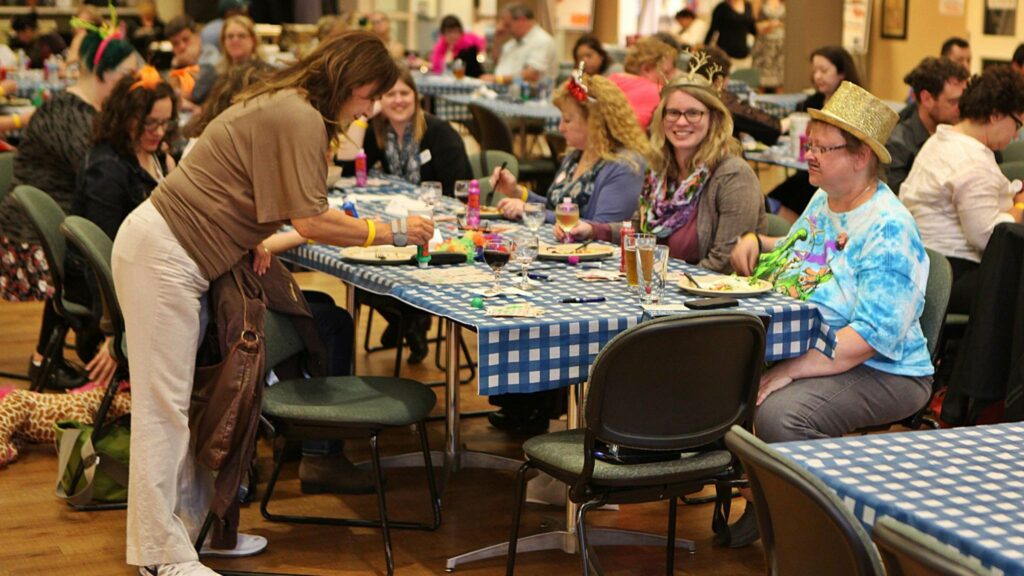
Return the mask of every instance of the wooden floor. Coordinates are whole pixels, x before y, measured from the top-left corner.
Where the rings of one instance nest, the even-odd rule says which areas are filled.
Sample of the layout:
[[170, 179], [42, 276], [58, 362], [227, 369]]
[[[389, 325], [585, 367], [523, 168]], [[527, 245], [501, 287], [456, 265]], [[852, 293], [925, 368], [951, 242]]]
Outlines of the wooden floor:
[[[0, 532], [6, 539], [0, 550], [0, 576], [71, 574], [82, 576], [128, 575], [136, 573], [124, 563], [125, 511], [74, 512], [52, 495], [57, 458], [51, 446], [32, 446], [11, 466], [0, 470]], [[448, 557], [505, 540], [509, 527], [514, 490], [513, 473], [470, 469], [455, 473], [443, 496], [444, 520], [437, 532], [392, 531], [396, 568], [399, 574], [442, 574]], [[242, 510], [242, 529], [268, 537], [270, 544], [265, 553], [248, 559], [208, 561], [213, 568], [320, 575], [385, 573], [382, 541], [377, 530], [281, 524], [264, 521], [255, 503]], [[680, 506], [677, 536], [697, 541], [697, 553], [677, 555], [677, 574], [737, 575], [765, 572], [760, 543], [741, 551], [711, 547], [711, 505]], [[41, 305], [37, 303], [5, 303], [0, 303], [0, 370], [23, 373], [37, 336]], [[285, 469], [275, 497], [276, 511], [376, 517], [374, 496], [305, 496], [300, 494], [294, 463]], [[387, 471], [388, 506], [393, 516], [427, 520], [429, 513], [424, 472], [419, 469]], [[664, 552], [662, 548], [617, 547], [600, 549], [599, 555], [607, 574], [664, 574]], [[591, 513], [591, 524], [665, 533], [668, 504], [659, 503]], [[473, 448], [519, 458], [522, 439], [490, 428], [483, 418], [463, 421], [463, 441]], [[578, 557], [557, 552], [520, 553], [518, 575], [579, 574]], [[534, 534], [563, 525], [563, 508], [528, 504], [525, 511], [521, 535]], [[393, 357], [391, 351], [357, 356], [360, 373], [389, 374]], [[344, 290], [336, 280], [316, 273], [298, 274], [303, 286], [332, 293], [338, 302], [344, 302]], [[411, 432], [397, 431], [382, 438], [385, 456], [416, 449], [415, 438]], [[503, 557], [460, 567], [456, 573], [470, 575], [504, 574]], [[418, 367], [408, 367], [403, 375], [430, 382], [442, 378], [430, 359]], [[484, 409], [487, 405], [472, 383], [463, 387], [463, 410]], [[435, 450], [443, 447], [443, 422], [430, 425], [430, 442]], [[269, 473], [271, 456], [264, 441], [260, 461], [264, 479]], [[352, 459], [362, 460], [368, 451], [350, 441]], [[25, 386], [25, 382], [0, 379], [0, 386]], [[442, 414], [443, 398], [439, 398], [437, 413]], [[374, 333], [380, 332], [382, 322], [376, 321]]]

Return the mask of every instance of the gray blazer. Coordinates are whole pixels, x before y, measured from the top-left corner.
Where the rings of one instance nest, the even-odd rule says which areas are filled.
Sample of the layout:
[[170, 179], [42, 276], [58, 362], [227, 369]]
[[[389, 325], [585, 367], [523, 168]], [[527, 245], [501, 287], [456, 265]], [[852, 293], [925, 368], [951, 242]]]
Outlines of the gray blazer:
[[733, 273], [730, 261], [730, 253], [738, 237], [744, 233], [754, 231], [762, 234], [767, 228], [763, 194], [757, 177], [746, 161], [739, 157], [731, 156], [719, 163], [702, 193], [698, 210], [697, 230], [701, 259], [698, 266], [723, 273]]

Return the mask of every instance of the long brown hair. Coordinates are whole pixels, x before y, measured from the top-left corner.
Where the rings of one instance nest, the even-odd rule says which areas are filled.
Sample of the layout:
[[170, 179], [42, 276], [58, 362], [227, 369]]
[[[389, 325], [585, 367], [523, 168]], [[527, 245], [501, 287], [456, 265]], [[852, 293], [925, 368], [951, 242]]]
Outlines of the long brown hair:
[[[733, 137], [733, 118], [713, 87], [692, 84], [687, 78], [681, 78], [663, 89], [661, 101], [655, 109], [650, 125], [651, 143], [656, 155], [652, 167], [657, 173], [662, 174], [672, 183], [691, 173], [698, 166], [704, 164], [713, 170], [722, 160], [729, 156], [738, 156], [742, 154], [742, 148], [738, 140]], [[709, 126], [707, 134], [687, 166], [678, 166], [673, 145], [666, 137], [663, 121], [665, 107], [670, 96], [676, 92], [682, 92], [698, 100], [708, 108]]]
[[[399, 70], [398, 80], [407, 85], [413, 91], [414, 105], [414, 113], [411, 121], [413, 128], [413, 141], [418, 144], [422, 139], [426, 129], [426, 121], [424, 112], [420, 104], [420, 96], [412, 75], [407, 66], [401, 64], [397, 66]], [[385, 149], [387, 138], [387, 128], [389, 122], [384, 113], [379, 113], [372, 121], [373, 130], [379, 149]], [[399, 134], [399, 139], [404, 135]]]
[[353, 95], [355, 89], [369, 85], [375, 86], [372, 97], [378, 98], [392, 87], [399, 75], [398, 68], [380, 38], [370, 32], [353, 30], [329, 38], [320, 44], [306, 57], [289, 67], [274, 73], [263, 82], [257, 83], [238, 95], [235, 102], [245, 102], [265, 94], [272, 94], [284, 89], [298, 89], [321, 115], [328, 133], [333, 137], [346, 127], [338, 122], [342, 107]]

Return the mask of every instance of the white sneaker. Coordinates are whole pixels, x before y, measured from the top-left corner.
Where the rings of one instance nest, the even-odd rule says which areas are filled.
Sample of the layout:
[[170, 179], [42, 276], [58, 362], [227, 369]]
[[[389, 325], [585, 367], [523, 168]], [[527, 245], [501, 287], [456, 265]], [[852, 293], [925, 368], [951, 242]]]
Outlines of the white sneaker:
[[205, 566], [198, 561], [190, 561], [181, 563], [165, 564], [149, 567], [139, 567], [139, 576], [217, 576], [216, 572]]
[[266, 538], [262, 536], [250, 534], [238, 533], [235, 549], [218, 549], [210, 547], [209, 543], [205, 544], [199, 554], [200, 557], [220, 557], [231, 558], [251, 556], [261, 553], [266, 549], [268, 542]]

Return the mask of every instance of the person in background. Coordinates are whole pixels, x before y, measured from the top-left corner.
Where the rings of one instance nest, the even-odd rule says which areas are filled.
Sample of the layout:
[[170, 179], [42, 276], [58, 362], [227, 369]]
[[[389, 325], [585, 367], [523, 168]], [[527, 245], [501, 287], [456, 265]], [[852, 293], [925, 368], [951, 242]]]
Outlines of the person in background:
[[784, 0], [762, 0], [758, 15], [756, 25], [758, 32], [756, 41], [752, 53], [752, 67], [760, 72], [760, 88], [767, 92], [776, 92], [782, 85], [784, 77], [785, 63], [784, 55], [786, 6]]
[[682, 9], [675, 14], [675, 20], [680, 25], [679, 37], [681, 44], [685, 47], [693, 49], [697, 48], [703, 45], [708, 31], [708, 24], [701, 19], [690, 9]]
[[203, 27], [200, 33], [201, 41], [204, 47], [209, 47], [216, 51], [221, 51], [221, 43], [222, 29], [226, 20], [230, 17], [236, 15], [248, 16], [250, 3], [249, 0], [219, 0], [217, 4], [219, 17], [206, 23]]
[[[126, 216], [146, 199], [164, 176], [176, 167], [174, 161], [165, 151], [177, 128], [176, 101], [173, 89], [162, 80], [157, 70], [147, 66], [134, 75], [125, 76], [115, 85], [100, 112], [94, 118], [92, 146], [86, 155], [77, 179], [71, 213], [95, 222], [112, 240]], [[103, 312], [98, 290], [88, 264], [73, 246], [69, 245], [65, 265], [64, 298], [93, 310], [94, 334], [101, 334], [99, 325]], [[91, 358], [83, 358], [91, 368], [92, 381], [106, 385], [118, 366], [109, 351], [113, 339], [108, 337]]]
[[886, 146], [892, 158], [887, 170], [887, 183], [893, 192], [900, 196], [902, 185], [910, 172], [918, 152], [940, 124], [956, 124], [959, 120], [959, 100], [966, 86], [968, 71], [950, 59], [929, 57], [925, 59], [903, 79], [912, 89], [917, 104], [914, 114], [898, 123]]
[[225, 19], [222, 29], [220, 43], [222, 55], [221, 66], [224, 70], [251, 61], [262, 62], [258, 49], [259, 41], [256, 35], [253, 21], [245, 15], [232, 15]]
[[646, 37], [639, 40], [627, 50], [624, 64], [625, 72], [610, 74], [609, 79], [622, 90], [630, 104], [638, 121], [643, 129], [647, 130], [654, 110], [661, 100], [661, 90], [675, 74], [678, 52], [670, 46], [653, 37]]
[[1014, 193], [995, 160], [995, 151], [1003, 150], [1017, 135], [1022, 126], [1024, 111], [1024, 78], [1006, 66], [994, 66], [971, 78], [959, 101], [959, 122], [953, 125], [939, 125], [934, 135], [924, 143], [902, 187], [900, 198], [916, 220], [924, 245], [948, 257], [953, 270], [954, 281], [949, 306], [950, 313], [969, 313], [971, 300], [977, 291], [977, 270], [994, 228], [1001, 223], [1020, 223], [1024, 214], [1024, 192]]
[[366, 20], [372, 32], [378, 36], [384, 43], [392, 57], [396, 59], [401, 59], [405, 57], [406, 53], [406, 47], [400, 42], [391, 38], [391, 22], [389, 16], [384, 12], [376, 11], [370, 13], [366, 16]]
[[[65, 57], [65, 68], [64, 72], [67, 78], [72, 79], [76, 79], [80, 68], [79, 63], [80, 52], [82, 41], [89, 31], [85, 26], [74, 26], [73, 33], [70, 44]], [[100, 25], [102, 21], [98, 13], [94, 7], [88, 4], [83, 4], [77, 9], [74, 17], [79, 21], [96, 26]]]
[[959, 37], [951, 37], [942, 44], [939, 56], [947, 58], [959, 64], [970, 72], [971, 66], [972, 55], [970, 45], [968, 41]]
[[748, 43], [748, 35], [757, 36], [757, 30], [752, 8], [750, 3], [743, 0], [726, 0], [717, 5], [712, 13], [711, 23], [704, 41], [705, 45], [713, 45], [722, 48], [733, 61], [733, 69], [751, 68], [750, 47]]
[[323, 42], [329, 37], [343, 32], [348, 29], [349, 25], [347, 17], [343, 15], [324, 15], [319, 18], [317, 22], [317, 37], [319, 42]]
[[[930, 264], [914, 219], [878, 176], [880, 165], [890, 161], [884, 145], [898, 117], [885, 103], [851, 82], [844, 82], [822, 110], [812, 109], [807, 152], [811, 182], [819, 189], [785, 239], [747, 233], [736, 244], [731, 257], [736, 272], [772, 281], [776, 291], [815, 304], [826, 324], [836, 331], [836, 345], [831, 356], [813, 349], [798, 357], [778, 362], [764, 372], [759, 383], [753, 427], [759, 437], [769, 443], [842, 436], [860, 428], [898, 421], [920, 410], [931, 396], [933, 367], [921, 324]], [[729, 547], [744, 547], [759, 538], [754, 507], [748, 503], [741, 518], [729, 528]]]
[[[80, 74], [75, 84], [43, 103], [22, 132], [22, 138], [14, 163], [13, 187], [25, 183], [50, 194], [66, 213], [71, 212], [78, 171], [91, 144], [94, 119], [111, 90], [123, 77], [133, 74], [139, 65], [138, 57], [130, 43], [120, 38], [103, 39], [97, 31], [89, 31], [82, 41]], [[8, 198], [0, 207], [0, 292], [5, 300], [44, 300], [51, 296], [49, 268], [34, 232], [26, 219]], [[39, 340], [30, 362], [29, 378], [37, 378], [48, 340], [63, 321], [48, 300], [44, 308]], [[78, 356], [92, 359], [99, 341], [98, 334], [77, 334], [76, 341]], [[55, 382], [59, 387], [71, 387], [82, 384], [83, 380], [60, 359]]]
[[755, 107], [726, 89], [731, 69], [731, 62], [727, 55], [719, 48], [712, 46], [706, 46], [702, 52], [707, 56], [707, 62], [697, 71], [707, 76], [713, 74], [713, 80], [721, 99], [728, 109], [733, 118], [733, 136], [739, 138], [741, 133], [746, 133], [758, 141], [770, 146], [774, 145], [778, 140], [781, 134], [781, 124], [778, 119]]
[[493, 74], [485, 74], [480, 77], [485, 80], [505, 83], [519, 79], [531, 83], [545, 81], [554, 82], [558, 75], [558, 58], [555, 43], [551, 35], [535, 22], [533, 9], [517, 2], [506, 5], [499, 14], [498, 28], [508, 32], [513, 37], [502, 45], [501, 53]]
[[[822, 109], [844, 80], [856, 85], [860, 85], [860, 78], [853, 59], [845, 49], [839, 46], [824, 46], [813, 51], [810, 58], [811, 63], [812, 83], [815, 90], [813, 94], [797, 105], [797, 112], [805, 112], [810, 109]], [[807, 171], [799, 171], [769, 193], [769, 199], [779, 203], [778, 215], [791, 222], [795, 221], [797, 217], [806, 207], [816, 188], [810, 184]]]
[[131, 30], [130, 35], [131, 41], [135, 48], [143, 58], [148, 60], [151, 43], [165, 40], [164, 29], [165, 23], [160, 19], [155, 2], [151, 0], [140, 0], [136, 5], [138, 13], [138, 22]]
[[486, 41], [481, 37], [475, 34], [465, 32], [461, 22], [455, 15], [447, 15], [441, 20], [439, 38], [433, 49], [431, 57], [431, 71], [435, 74], [441, 74], [451, 67], [455, 60], [461, 60], [466, 77], [480, 77], [483, 72], [483, 68], [478, 57], [486, 53]]
[[183, 15], [174, 18], [168, 23], [165, 30], [168, 39], [171, 43], [174, 56], [171, 65], [172, 69], [171, 76], [177, 84], [177, 88], [182, 99], [180, 110], [192, 113], [203, 103], [218, 76], [217, 67], [221, 58], [218, 47], [204, 44], [196, 32], [196, 25], [190, 17]]
[[23, 50], [29, 58], [31, 68], [42, 68], [46, 60], [52, 56], [60, 55], [68, 48], [61, 36], [55, 32], [38, 35], [38, 17], [35, 11], [25, 14], [19, 14], [14, 16], [11, 21], [11, 28], [15, 34], [9, 41], [10, 48], [15, 51]]
[[577, 65], [582, 61], [584, 65], [584, 73], [591, 75], [607, 75], [611, 73], [622, 71], [622, 66], [612, 61], [599, 39], [595, 36], [586, 33], [578, 39], [573, 48], [573, 62]]

